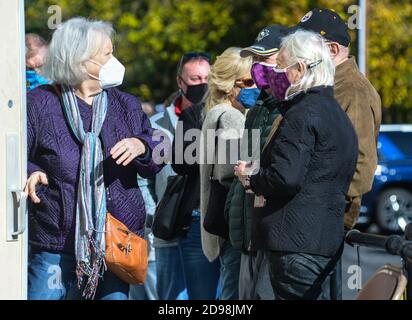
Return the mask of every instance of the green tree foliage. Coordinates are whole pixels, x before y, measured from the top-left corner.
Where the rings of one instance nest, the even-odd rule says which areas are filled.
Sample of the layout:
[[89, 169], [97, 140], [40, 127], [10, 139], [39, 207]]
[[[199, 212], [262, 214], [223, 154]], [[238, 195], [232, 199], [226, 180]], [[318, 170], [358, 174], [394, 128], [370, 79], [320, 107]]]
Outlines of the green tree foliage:
[[[252, 43], [260, 29], [267, 25], [275, 23], [286, 25], [295, 25], [302, 16], [314, 7], [334, 9], [346, 21], [351, 18], [348, 8], [358, 2], [354, 0], [308, 0], [209, 0], [112, 0], [108, 1], [94, 0], [26, 0], [26, 17], [27, 31], [38, 32], [49, 39], [52, 31], [47, 28], [47, 22], [50, 16], [47, 11], [48, 6], [57, 4], [62, 8], [63, 20], [76, 16], [82, 16], [107, 20], [112, 22], [117, 33], [115, 41], [116, 54], [127, 67], [124, 89], [145, 99], [161, 102], [171, 93], [176, 90], [176, 66], [182, 53], [188, 51], [207, 51], [216, 56], [229, 46], [245, 47]], [[368, 38], [369, 45], [368, 56], [369, 77], [380, 93], [385, 107], [390, 107], [398, 113], [407, 114], [412, 107], [412, 97], [409, 93], [412, 85], [412, 50], [409, 45], [412, 41], [412, 3], [408, 0], [369, 0]], [[352, 29], [352, 53], [357, 54], [357, 31]]]
[[386, 109], [391, 108], [385, 114], [391, 115], [387, 119], [388, 122], [399, 122], [412, 121], [412, 45], [412, 2], [405, 0], [396, 1], [388, 0], [375, 1], [369, 6], [371, 18], [369, 24], [369, 77], [381, 95], [383, 104]]
[[145, 99], [151, 99], [162, 102], [169, 94], [176, 90], [176, 67], [182, 53], [189, 51], [206, 51], [214, 53], [221, 42], [222, 37], [227, 34], [229, 28], [235, 22], [231, 14], [231, 0], [210, 1], [160, 0], [143, 0], [139, 1], [119, 0], [102, 1], [98, 0], [62, 0], [58, 1], [40, 0], [28, 0], [26, 6], [27, 31], [37, 32], [50, 38], [50, 32], [47, 28], [47, 21], [49, 17], [47, 9], [50, 5], [57, 4], [62, 8], [63, 20], [76, 16], [83, 16], [111, 21], [116, 29], [117, 35], [115, 40], [116, 54], [126, 66], [127, 70], [125, 84], [127, 90]]

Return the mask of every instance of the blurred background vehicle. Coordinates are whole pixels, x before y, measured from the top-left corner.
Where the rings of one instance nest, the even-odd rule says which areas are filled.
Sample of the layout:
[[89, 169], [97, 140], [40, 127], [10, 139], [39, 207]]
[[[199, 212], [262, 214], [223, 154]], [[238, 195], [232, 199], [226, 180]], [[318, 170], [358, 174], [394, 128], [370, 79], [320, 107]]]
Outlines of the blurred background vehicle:
[[364, 196], [362, 202], [361, 215], [359, 219], [359, 227], [363, 228], [368, 227], [375, 227], [373, 232], [388, 233], [402, 233], [406, 225], [412, 222], [412, 125], [382, 125], [380, 135], [378, 139], [378, 151], [379, 161], [375, 176], [372, 190]]

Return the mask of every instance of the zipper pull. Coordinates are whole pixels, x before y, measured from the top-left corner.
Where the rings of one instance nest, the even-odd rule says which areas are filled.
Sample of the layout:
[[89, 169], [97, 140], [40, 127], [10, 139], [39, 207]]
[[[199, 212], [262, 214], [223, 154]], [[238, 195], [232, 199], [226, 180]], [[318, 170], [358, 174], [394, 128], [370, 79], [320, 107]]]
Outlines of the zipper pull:
[[109, 201], [113, 200], [111, 198], [110, 190], [108, 186], [106, 189], [106, 196], [108, 201]]

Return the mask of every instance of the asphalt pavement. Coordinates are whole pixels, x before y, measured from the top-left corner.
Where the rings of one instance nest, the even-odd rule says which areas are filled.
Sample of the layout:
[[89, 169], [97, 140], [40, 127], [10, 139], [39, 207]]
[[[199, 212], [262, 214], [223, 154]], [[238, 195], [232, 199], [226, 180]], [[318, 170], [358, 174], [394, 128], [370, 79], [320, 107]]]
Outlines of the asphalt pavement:
[[343, 287], [342, 291], [344, 300], [354, 300], [358, 292], [357, 288], [365, 285], [367, 281], [373, 274], [377, 270], [383, 265], [388, 264], [401, 265], [401, 261], [400, 257], [390, 255], [382, 250], [378, 250], [362, 247], [360, 249], [360, 268], [356, 267], [358, 266], [357, 249], [346, 244], [343, 255], [342, 274], [343, 281], [342, 285]]

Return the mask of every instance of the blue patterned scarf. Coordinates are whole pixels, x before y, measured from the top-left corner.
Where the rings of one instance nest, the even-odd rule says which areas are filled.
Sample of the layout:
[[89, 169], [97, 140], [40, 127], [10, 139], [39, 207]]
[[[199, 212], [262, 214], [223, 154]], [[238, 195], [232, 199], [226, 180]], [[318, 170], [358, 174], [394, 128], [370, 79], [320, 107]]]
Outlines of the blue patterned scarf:
[[82, 145], [81, 162], [78, 188], [77, 193], [76, 216], [75, 252], [77, 265], [76, 270], [79, 288], [84, 283], [83, 297], [87, 299], [93, 299], [96, 291], [99, 279], [102, 277], [106, 267], [104, 263], [105, 249], [105, 236], [106, 202], [105, 188], [103, 176], [103, 153], [102, 146], [99, 136], [106, 115], [108, 102], [107, 97], [107, 92], [103, 91], [93, 99], [92, 112], [93, 111], [91, 132], [85, 132], [76, 97], [72, 88], [62, 85], [62, 94], [65, 116], [73, 133]]

